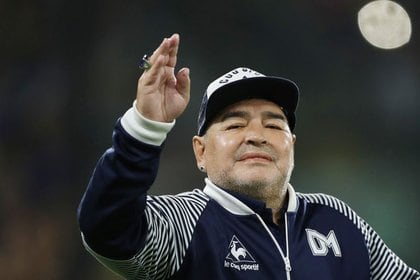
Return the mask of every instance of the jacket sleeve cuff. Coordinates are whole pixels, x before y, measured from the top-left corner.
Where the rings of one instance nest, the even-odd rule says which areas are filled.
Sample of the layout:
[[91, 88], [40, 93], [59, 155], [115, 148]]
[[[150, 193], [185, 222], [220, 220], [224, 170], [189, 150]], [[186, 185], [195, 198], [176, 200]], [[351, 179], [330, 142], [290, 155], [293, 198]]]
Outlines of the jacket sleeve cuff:
[[170, 123], [154, 121], [146, 118], [140, 114], [136, 108], [136, 101], [134, 101], [133, 106], [125, 113], [121, 119], [121, 124], [124, 129], [130, 135], [139, 141], [148, 144], [158, 146], [162, 145], [165, 140], [167, 135], [172, 128], [175, 124], [175, 119]]

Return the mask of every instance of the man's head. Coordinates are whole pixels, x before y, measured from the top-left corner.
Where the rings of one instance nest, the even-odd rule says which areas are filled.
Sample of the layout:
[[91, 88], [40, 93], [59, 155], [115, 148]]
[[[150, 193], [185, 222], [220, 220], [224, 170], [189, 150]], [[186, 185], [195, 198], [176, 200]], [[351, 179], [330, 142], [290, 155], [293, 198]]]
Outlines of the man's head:
[[222, 111], [226, 107], [238, 101], [254, 98], [266, 99], [272, 101], [281, 107], [286, 115], [291, 131], [293, 131], [295, 126], [295, 112], [298, 101], [299, 90], [296, 84], [290, 80], [280, 77], [267, 76], [251, 69], [242, 67], [233, 70], [223, 75], [210, 83], [203, 97], [199, 112], [198, 121], [198, 135], [201, 136], [205, 134], [206, 130], [214, 117]]
[[220, 186], [241, 192], [255, 198], [261, 198], [272, 192], [277, 192], [288, 183], [294, 165], [294, 149], [295, 136], [292, 132], [295, 120], [294, 116], [298, 95], [298, 88], [293, 82], [280, 78], [268, 77], [247, 68], [238, 68], [211, 83], [204, 97], [200, 112], [198, 128], [198, 135], [193, 138], [193, 145], [198, 167], [204, 167], [210, 180]]

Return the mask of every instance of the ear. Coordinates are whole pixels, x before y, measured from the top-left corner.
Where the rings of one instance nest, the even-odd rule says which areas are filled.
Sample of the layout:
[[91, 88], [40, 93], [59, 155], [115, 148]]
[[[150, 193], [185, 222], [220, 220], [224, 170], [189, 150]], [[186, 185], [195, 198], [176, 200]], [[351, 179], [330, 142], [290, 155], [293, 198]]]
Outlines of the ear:
[[295, 134], [292, 134], [292, 143], [295, 144], [296, 142], [296, 140], [297, 138]]
[[204, 136], [194, 136], [192, 139], [192, 143], [195, 156], [196, 160], [197, 167], [200, 169], [201, 165], [203, 167], [207, 166], [205, 164], [204, 152], [205, 154], [205, 141]]

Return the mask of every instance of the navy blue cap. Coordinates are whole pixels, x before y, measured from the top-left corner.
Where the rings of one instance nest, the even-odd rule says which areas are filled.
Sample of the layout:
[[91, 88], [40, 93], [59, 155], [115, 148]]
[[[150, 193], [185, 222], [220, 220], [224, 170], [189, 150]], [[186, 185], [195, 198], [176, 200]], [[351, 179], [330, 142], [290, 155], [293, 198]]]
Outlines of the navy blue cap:
[[296, 121], [295, 112], [298, 102], [299, 90], [296, 84], [292, 81], [288, 79], [280, 77], [267, 76], [246, 67], [240, 67], [229, 72], [218, 78], [209, 85], [203, 97], [199, 112], [198, 121], [198, 136], [204, 135], [212, 120], [224, 109], [228, 106], [240, 101], [253, 98], [264, 99], [274, 102], [282, 109], [287, 118], [289, 127], [293, 131]]

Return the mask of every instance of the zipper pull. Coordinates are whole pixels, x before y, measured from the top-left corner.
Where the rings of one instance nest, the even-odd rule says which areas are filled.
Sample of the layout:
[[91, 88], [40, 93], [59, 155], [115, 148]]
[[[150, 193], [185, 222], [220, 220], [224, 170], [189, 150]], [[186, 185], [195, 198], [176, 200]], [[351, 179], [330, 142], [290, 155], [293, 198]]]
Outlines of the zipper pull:
[[287, 256], [284, 260], [285, 264], [285, 270], [288, 272], [290, 272], [292, 269], [290, 261], [288, 257]]

